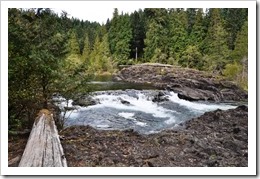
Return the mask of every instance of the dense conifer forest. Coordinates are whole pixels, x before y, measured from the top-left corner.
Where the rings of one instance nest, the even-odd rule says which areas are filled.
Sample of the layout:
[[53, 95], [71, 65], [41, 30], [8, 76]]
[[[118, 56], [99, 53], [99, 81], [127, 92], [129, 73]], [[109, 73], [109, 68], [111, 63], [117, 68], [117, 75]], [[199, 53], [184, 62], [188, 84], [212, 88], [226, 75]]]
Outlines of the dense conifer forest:
[[119, 12], [115, 7], [112, 19], [108, 19], [104, 25], [96, 22], [85, 21], [74, 18], [68, 18], [68, 14], [64, 11], [60, 16], [50, 9], [46, 8], [30, 9], [19, 9], [9, 8], [8, 13], [8, 108], [9, 130], [23, 128], [27, 125], [31, 125], [39, 109], [48, 107], [48, 101], [54, 92], [58, 92], [68, 98], [77, 92], [86, 92], [84, 85], [93, 75], [115, 73], [120, 65], [129, 65], [143, 63], [160, 63], [173, 65], [211, 72], [234, 82], [247, 91], [248, 35], [248, 10], [241, 8], [205, 9], [191, 9], [173, 8], [169, 9], [159, 8], [150, 8], [140, 9], [130, 14]]

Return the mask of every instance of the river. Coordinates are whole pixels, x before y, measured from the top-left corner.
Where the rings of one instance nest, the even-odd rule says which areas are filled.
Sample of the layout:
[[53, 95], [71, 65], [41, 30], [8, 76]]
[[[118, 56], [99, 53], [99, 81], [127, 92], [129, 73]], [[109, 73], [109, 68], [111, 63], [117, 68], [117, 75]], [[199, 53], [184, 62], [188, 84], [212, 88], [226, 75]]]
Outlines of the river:
[[[147, 134], [159, 132], [165, 129], [169, 129], [181, 127], [182, 123], [193, 118], [200, 116], [206, 112], [218, 109], [226, 110], [228, 109], [237, 108], [236, 104], [201, 102], [192, 102], [180, 99], [176, 93], [164, 90], [158, 90], [148, 84], [134, 84], [119, 82], [114, 82], [109, 77], [99, 78], [89, 82], [89, 86], [91, 87], [93, 92], [89, 94], [92, 100], [96, 101], [95, 105], [85, 107], [74, 105], [72, 100], [69, 100], [68, 107], [75, 107], [75, 110], [67, 111], [65, 117], [66, 119], [65, 126], [80, 125], [89, 125], [95, 128], [103, 130], [121, 130], [132, 129], [142, 134]], [[67, 105], [66, 101], [60, 96], [57, 105], [62, 109]]]

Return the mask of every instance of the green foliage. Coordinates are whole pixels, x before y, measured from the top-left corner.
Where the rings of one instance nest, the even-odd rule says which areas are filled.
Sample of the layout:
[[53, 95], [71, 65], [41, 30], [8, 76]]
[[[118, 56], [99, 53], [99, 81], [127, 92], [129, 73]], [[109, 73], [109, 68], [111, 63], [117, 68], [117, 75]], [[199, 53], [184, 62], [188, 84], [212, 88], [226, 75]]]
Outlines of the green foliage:
[[249, 22], [245, 21], [242, 27], [240, 32], [238, 33], [237, 38], [235, 44], [235, 48], [232, 53], [232, 55], [234, 63], [238, 64], [240, 65], [242, 70], [236, 74], [237, 76], [236, 80], [240, 86], [246, 90], [247, 90], [248, 84], [248, 23]]
[[102, 39], [101, 43], [98, 36], [97, 36], [94, 47], [93, 51], [91, 53], [90, 57], [90, 61], [89, 68], [88, 66], [90, 72], [95, 75], [100, 73], [105, 72], [113, 73], [116, 65], [115, 64], [112, 59], [109, 48], [108, 41], [108, 36], [106, 33]]
[[128, 14], [123, 14], [119, 16], [116, 8], [114, 14], [112, 21], [111, 19], [111, 21], [110, 28], [108, 34], [108, 39], [109, 43], [110, 51], [112, 55], [117, 61], [118, 64], [126, 64], [130, 56], [130, 53], [131, 49], [130, 49], [132, 37], [132, 33], [130, 17]]
[[248, 88], [248, 82], [247, 69], [241, 64], [239, 64], [235, 62], [235, 63], [226, 65], [224, 70], [223, 71], [223, 75], [228, 79], [234, 81], [245, 90], [249, 89]]
[[133, 37], [131, 41], [131, 47], [130, 58], [136, 58], [136, 49], [137, 51], [137, 58], [139, 58], [143, 56], [144, 50], [144, 41], [146, 32], [145, 27], [145, 17], [143, 12], [141, 9], [137, 12], [136, 10], [133, 14], [130, 15], [132, 32], [132, 37]]
[[205, 30], [206, 27], [203, 24], [203, 11], [202, 9], [198, 9], [196, 12], [196, 14], [195, 21], [190, 34], [189, 33], [188, 44], [191, 45], [195, 45], [199, 47], [200, 50], [202, 48], [202, 44], [203, 40], [204, 39], [206, 35]]
[[223, 27], [222, 22], [220, 17], [220, 13], [219, 9], [212, 9], [211, 14], [211, 20], [209, 28], [207, 34], [206, 38], [204, 40], [204, 53], [208, 55], [209, 56], [209, 60], [207, 62], [207, 67], [208, 69], [213, 71], [214, 72], [218, 72], [222, 70], [228, 62], [228, 61], [230, 57], [230, 52], [228, 48], [226, 39], [227, 35], [226, 31]]
[[235, 48], [233, 52], [232, 51], [232, 56], [234, 60], [234, 61], [239, 62], [245, 57], [246, 59], [248, 56], [248, 21], [245, 21], [243, 26], [242, 27], [241, 31], [239, 32], [235, 43]]
[[150, 62], [155, 63], [167, 63], [167, 58], [168, 60], [167, 54], [164, 53], [160, 50], [162, 49], [156, 48], [154, 52], [154, 54], [151, 59]]
[[69, 34], [69, 38], [67, 46], [67, 53], [66, 57], [65, 62], [63, 62], [63, 67], [69, 71], [73, 71], [81, 65], [83, 64], [83, 60], [84, 59], [80, 58], [80, 50], [79, 45], [77, 41], [76, 34], [75, 32], [71, 31]]
[[188, 33], [187, 29], [188, 25], [188, 21], [186, 12], [182, 9], [178, 9], [170, 12], [170, 21], [169, 40], [170, 52], [170, 56], [177, 62], [179, 61], [181, 53], [185, 50], [188, 43]]
[[19, 120], [22, 118], [32, 119], [39, 108], [45, 107], [51, 90], [54, 88], [54, 80], [57, 76], [58, 65], [60, 61], [64, 56], [65, 48], [64, 44], [65, 38], [61, 31], [59, 31], [61, 26], [58, 22], [58, 16], [48, 9], [39, 10], [37, 17], [34, 9], [31, 9], [24, 11], [16, 9], [8, 9], [8, 33], [9, 37], [8, 60], [8, 103], [9, 117], [10, 121], [9, 125], [12, 126], [15, 120]]
[[191, 33], [196, 20], [197, 12], [196, 13], [197, 9], [195, 8], [187, 8], [186, 12], [188, 20], [188, 24], [187, 31], [189, 35]]
[[83, 50], [81, 60], [82, 58], [83, 63], [87, 63], [89, 61], [90, 57], [91, 49], [88, 35], [87, 33], [84, 41], [84, 49]]
[[202, 55], [199, 51], [198, 47], [196, 46], [188, 46], [186, 50], [183, 52], [179, 61], [179, 64], [184, 67], [195, 68], [199, 70], [203, 70], [205, 65], [205, 61], [203, 60]]
[[118, 64], [133, 64], [147, 62], [154, 62], [171, 64], [223, 74], [229, 79], [234, 81], [242, 87], [247, 90], [248, 35], [247, 9], [209, 9], [204, 13], [202, 9], [185, 9], [177, 8], [173, 9], [155, 8], [146, 8], [130, 14], [119, 14], [117, 9], [114, 10], [113, 18], [104, 25], [94, 22], [85, 21], [73, 18], [67, 18], [68, 14], [64, 12], [59, 16], [48, 8], [27, 10], [10, 8], [8, 13], [8, 106], [10, 126], [18, 127], [31, 122], [40, 108], [45, 107], [53, 92], [60, 92], [67, 98], [71, 98], [77, 93], [83, 93], [89, 90], [84, 84], [94, 74], [115, 72]]
[[224, 70], [223, 71], [223, 75], [227, 77], [230, 80], [237, 80], [238, 74], [240, 74], [242, 70], [242, 66], [236, 63], [232, 63], [234, 64], [228, 64], [226, 65]]
[[79, 45], [76, 34], [74, 31], [70, 31], [72, 32], [69, 32], [70, 36], [70, 39], [68, 43], [68, 49], [70, 54], [78, 54], [78, 55], [80, 54], [80, 50]]
[[[145, 12], [148, 19], [147, 25], [146, 38], [144, 41], [145, 45], [144, 54], [145, 62], [149, 62], [151, 59], [154, 63], [155, 62], [167, 63], [167, 60], [169, 52], [168, 41], [168, 37], [167, 37], [169, 32], [167, 27], [168, 25], [168, 15], [166, 9], [145, 9]], [[160, 59], [156, 58], [160, 57]]]
[[226, 8], [219, 10], [221, 11], [221, 15], [223, 19], [224, 23], [224, 26], [228, 34], [227, 39], [228, 44], [228, 48], [231, 50], [234, 50], [235, 46], [235, 42], [236, 40], [237, 34], [241, 29], [244, 23], [247, 19], [248, 13], [248, 9], [246, 8]]

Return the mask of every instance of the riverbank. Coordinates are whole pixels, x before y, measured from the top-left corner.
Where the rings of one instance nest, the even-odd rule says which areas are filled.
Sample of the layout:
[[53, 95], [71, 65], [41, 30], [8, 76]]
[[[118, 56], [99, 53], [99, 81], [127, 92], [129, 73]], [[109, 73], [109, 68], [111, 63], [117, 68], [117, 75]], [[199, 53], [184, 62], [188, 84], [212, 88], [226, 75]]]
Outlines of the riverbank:
[[[159, 133], [147, 135], [141, 135], [131, 130], [122, 131], [116, 130], [98, 130], [88, 126], [73, 126], [65, 129], [59, 132], [67, 161], [69, 167], [111, 167], [115, 166], [120, 167], [127, 167], [131, 166], [138, 167], [221, 167], [248, 167], [248, 110], [246, 106], [240, 106], [235, 109], [231, 109], [226, 111], [217, 110], [212, 112], [208, 112], [201, 116], [193, 119], [183, 124], [181, 128], [177, 130], [166, 130]], [[24, 149], [28, 136], [18, 136], [9, 139], [8, 151], [9, 165], [14, 167], [18, 165]]]
[[[69, 166], [73, 167], [124, 166], [132, 166], [169, 167], [173, 166], [184, 167], [199, 167], [203, 166], [214, 167], [244, 167], [248, 166], [248, 110], [246, 106], [241, 106], [234, 109], [230, 109], [225, 111], [217, 110], [209, 112], [180, 124], [179, 128], [165, 130], [158, 133], [143, 135], [131, 129], [125, 130], [101, 130], [95, 129], [89, 126], [71, 126], [59, 132], [61, 140]], [[161, 89], [166, 89], [178, 93], [178, 97], [190, 101], [202, 100], [215, 101], [242, 101], [247, 99], [247, 94], [242, 90], [232, 83], [202, 72], [165, 65], [142, 65], [125, 68], [113, 77], [118, 81], [125, 81], [139, 83], [149, 83]], [[8, 149], [10, 166], [17, 166], [24, 147], [26, 142], [27, 137], [17, 136], [9, 141]], [[158, 92], [157, 98], [153, 97], [151, 101], [161, 103], [165, 96]], [[131, 101], [119, 98], [122, 104], [131, 106]], [[107, 115], [103, 116], [109, 119]]]
[[179, 98], [191, 101], [202, 100], [213, 101], [217, 102], [236, 101], [247, 101], [247, 92], [237, 86], [237, 85], [230, 81], [225, 80], [222, 78], [209, 73], [192, 69], [169, 65], [148, 63], [148, 64], [133, 65], [127, 68], [124, 68], [115, 75], [114, 76], [114, 80], [119, 81], [124, 81], [134, 83], [147, 83], [152, 84], [156, 87], [160, 89], [166, 89], [178, 93]]
[[75, 167], [93, 167], [104, 166], [109, 167], [116, 166], [121, 167], [125, 166], [144, 167], [172, 167], [176, 166], [181, 167], [244, 167], [248, 166], [248, 123], [247, 118], [248, 114], [248, 110], [246, 106], [241, 106], [237, 108], [225, 111], [217, 110], [212, 112], [208, 112], [201, 116], [193, 119], [183, 124], [183, 128], [178, 130], [168, 130], [155, 134], [145, 135], [141, 135], [131, 130], [122, 131], [116, 130], [110, 130], [108, 131], [95, 129], [89, 126], [74, 126], [67, 128], [60, 132], [62, 139], [61, 141], [64, 148], [66, 157], [68, 162], [68, 166]]

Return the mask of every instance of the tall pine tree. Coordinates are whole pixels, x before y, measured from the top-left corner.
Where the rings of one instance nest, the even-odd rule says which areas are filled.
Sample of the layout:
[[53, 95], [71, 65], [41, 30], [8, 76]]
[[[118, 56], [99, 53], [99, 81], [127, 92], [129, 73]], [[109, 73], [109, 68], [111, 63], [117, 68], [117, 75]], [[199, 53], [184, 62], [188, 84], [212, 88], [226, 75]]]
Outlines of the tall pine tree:
[[199, 47], [200, 50], [202, 45], [203, 39], [204, 39], [206, 34], [205, 33], [205, 27], [203, 25], [203, 9], [199, 9], [196, 11], [196, 15], [194, 24], [188, 39], [189, 40], [188, 44], [190, 45], [194, 45], [198, 47]]
[[223, 26], [222, 21], [220, 14], [220, 9], [214, 8], [215, 9], [210, 9], [211, 13], [209, 26], [206, 38], [204, 40], [204, 54], [208, 56], [207, 61], [207, 65], [208, 69], [213, 71], [214, 72], [219, 72], [224, 68], [227, 63], [229, 63], [230, 56], [230, 52], [227, 45], [227, 39], [226, 41], [227, 36], [227, 32], [225, 30]]
[[188, 23], [187, 14], [185, 10], [183, 9], [174, 9], [170, 11], [170, 20], [169, 25], [170, 23], [169, 37], [170, 55], [172, 63], [177, 63], [179, 62], [181, 53], [185, 50], [188, 43]]
[[161, 8], [149, 9], [149, 8], [144, 10], [147, 20], [148, 20], [147, 24], [146, 39], [143, 41], [145, 42], [144, 57], [146, 62], [152, 61], [153, 62], [167, 63], [169, 53], [168, 40], [169, 31], [168, 28], [168, 14], [166, 9]]
[[117, 62], [119, 64], [127, 64], [130, 56], [130, 53], [131, 49], [130, 49], [132, 37], [132, 31], [130, 17], [128, 14], [124, 14], [118, 15], [118, 11], [116, 8], [114, 11], [113, 18], [111, 21], [110, 28], [108, 33], [108, 37], [110, 48], [111, 54], [112, 52], [113, 57]]
[[90, 72], [94, 74], [99, 74], [103, 72], [106, 72], [113, 73], [116, 65], [112, 59], [112, 57], [109, 49], [108, 38], [108, 34], [105, 34], [102, 39], [101, 42], [98, 36], [96, 38], [93, 51], [91, 52], [90, 59], [90, 63], [88, 67]]
[[228, 42], [228, 46], [230, 50], [234, 50], [235, 46], [235, 42], [237, 35], [237, 34], [241, 29], [245, 21], [247, 20], [248, 10], [247, 8], [225, 8], [221, 9], [221, 15], [224, 21], [224, 27], [228, 34], [227, 38]]
[[136, 11], [130, 15], [131, 21], [131, 26], [133, 35], [131, 36], [133, 37], [131, 43], [131, 52], [130, 57], [134, 59], [136, 56], [137, 54], [137, 58], [139, 58], [143, 56], [144, 46], [145, 32], [145, 20], [143, 11], [140, 9], [138, 12]]
[[89, 40], [88, 34], [86, 34], [84, 42], [84, 46], [82, 54], [82, 60], [84, 63], [88, 63], [90, 57], [91, 49], [90, 43]]

